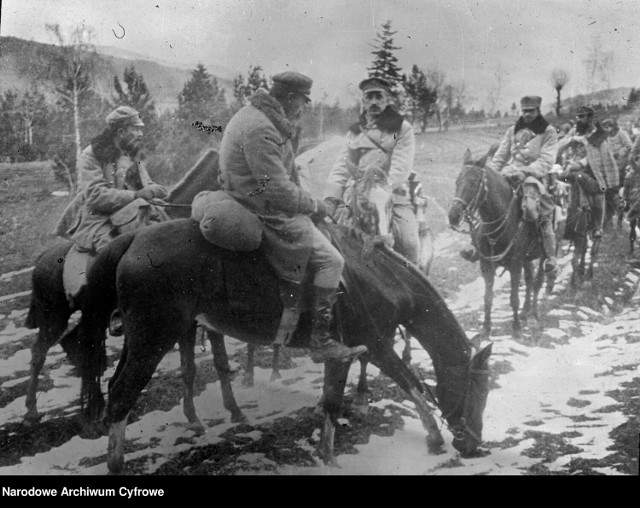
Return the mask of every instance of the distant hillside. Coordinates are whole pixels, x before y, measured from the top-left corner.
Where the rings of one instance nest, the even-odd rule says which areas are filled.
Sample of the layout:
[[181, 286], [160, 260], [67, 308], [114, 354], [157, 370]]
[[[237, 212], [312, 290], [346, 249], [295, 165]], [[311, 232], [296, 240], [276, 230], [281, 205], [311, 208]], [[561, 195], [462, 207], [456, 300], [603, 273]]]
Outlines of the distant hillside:
[[631, 87], [619, 87], [617, 88], [607, 89], [587, 94], [579, 95], [562, 100], [562, 107], [571, 110], [580, 105], [584, 105], [588, 104], [592, 105], [597, 104], [601, 104], [604, 106], [609, 106], [618, 105], [622, 106], [626, 105], [627, 98], [631, 90]]
[[[104, 59], [109, 70], [99, 77], [96, 89], [101, 95], [110, 96], [113, 86], [113, 78], [116, 74], [121, 78], [126, 67], [134, 65], [138, 73], [142, 74], [159, 111], [176, 108], [177, 104], [177, 98], [184, 85], [191, 77], [191, 69], [173, 67], [164, 63], [159, 63], [149, 58], [133, 53], [129, 53], [124, 56], [115, 56], [111, 48], [97, 48]], [[0, 94], [10, 89], [19, 92], [28, 91], [31, 85], [28, 71], [34, 71], [30, 67], [38, 64], [29, 57], [37, 47], [47, 50], [51, 45], [10, 37], [0, 37]], [[220, 86], [227, 90], [226, 94], [228, 99], [232, 96], [232, 79], [216, 77]], [[208, 71], [215, 76], [215, 72], [207, 67]]]

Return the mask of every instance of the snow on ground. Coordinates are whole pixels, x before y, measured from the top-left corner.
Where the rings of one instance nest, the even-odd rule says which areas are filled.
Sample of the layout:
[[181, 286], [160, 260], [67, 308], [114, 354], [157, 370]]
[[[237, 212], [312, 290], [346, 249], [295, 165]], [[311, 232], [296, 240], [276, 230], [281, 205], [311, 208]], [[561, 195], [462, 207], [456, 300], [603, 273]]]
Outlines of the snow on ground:
[[[571, 315], [582, 313], [581, 334], [570, 337], [567, 343], [549, 348], [531, 347], [513, 341], [510, 336], [492, 336], [493, 348], [492, 363], [508, 361], [512, 370], [500, 374], [497, 386], [490, 392], [484, 418], [483, 438], [492, 452], [483, 458], [461, 459], [451, 445], [451, 435], [445, 426], [442, 430], [447, 445], [445, 454], [431, 456], [427, 451], [425, 433], [411, 402], [402, 405], [414, 415], [404, 417], [404, 428], [387, 437], [372, 435], [368, 443], [356, 446], [358, 453], [338, 455], [339, 469], [326, 466], [319, 461], [312, 467], [278, 466], [260, 454], [248, 454], [240, 458], [248, 474], [314, 475], [470, 475], [474, 474], [521, 475], [529, 467], [541, 461], [522, 454], [534, 441], [528, 431], [541, 431], [554, 434], [573, 432], [564, 439], [581, 450], [545, 464], [550, 471], [559, 471], [572, 458], [602, 458], [611, 454], [609, 432], [627, 419], [618, 411], [601, 411], [616, 402], [605, 394], [640, 375], [640, 347], [625, 338], [639, 330], [640, 306], [634, 305], [609, 322], [596, 312], [583, 307], [554, 308], [553, 314], [567, 317], [558, 328], [544, 330], [550, 336], [565, 337], [569, 327], [576, 325]], [[218, 383], [211, 383], [195, 400], [197, 411], [208, 429], [206, 435], [198, 436], [188, 428], [180, 405], [167, 412], [153, 411], [127, 427], [127, 438], [136, 442], [136, 451], [127, 454], [126, 460], [148, 456], [147, 473], [153, 473], [173, 454], [195, 446], [216, 443], [219, 435], [233, 426], [223, 405]], [[302, 408], [314, 406], [320, 399], [323, 373], [321, 367], [304, 357], [295, 359], [296, 367], [282, 371], [283, 379], [270, 381], [270, 369], [255, 368], [255, 387], [246, 388], [241, 385], [241, 376], [234, 377], [233, 386], [238, 403], [252, 424], [264, 423]], [[107, 448], [106, 437], [92, 440], [75, 437], [66, 443], [45, 453], [23, 458], [20, 464], [0, 468], [0, 475], [107, 474], [106, 463], [85, 467], [86, 460], [103, 456]], [[38, 404], [43, 411], [55, 407], [71, 405], [79, 393], [79, 381], [60, 365], [56, 373], [54, 388], [40, 394]], [[479, 279], [459, 289], [448, 303], [455, 313], [481, 312], [484, 283]], [[507, 290], [500, 290], [509, 283], [507, 275], [496, 280], [495, 322], [511, 320]], [[30, 353], [23, 349], [11, 359], [0, 361], [0, 377], [7, 379], [28, 368]], [[437, 239], [436, 256], [452, 256], [460, 246], [459, 234], [444, 231]], [[3, 423], [20, 421], [24, 410], [24, 396], [2, 409]], [[166, 356], [158, 372], [180, 368], [177, 348]], [[0, 342], [27, 335], [24, 329], [8, 327], [0, 332]], [[412, 350], [413, 362], [429, 367], [431, 362], [425, 351], [417, 347]], [[47, 367], [62, 360], [62, 350], [58, 346], [49, 353]], [[383, 399], [375, 404], [383, 410], [398, 402]], [[565, 266], [556, 284], [566, 284], [569, 268]], [[229, 353], [245, 345], [233, 340], [228, 340]], [[359, 368], [350, 370], [350, 383], [356, 383]], [[211, 355], [198, 347], [199, 362]], [[18, 382], [13, 379], [2, 384], [3, 390]], [[615, 475], [617, 470], [603, 468], [600, 472]], [[379, 371], [370, 365], [369, 376], [376, 376]], [[109, 339], [109, 347], [119, 347], [116, 339]], [[246, 436], [255, 440], [259, 436], [257, 432]], [[511, 444], [504, 444], [507, 438], [512, 438]], [[560, 261], [567, 266], [567, 257]]]

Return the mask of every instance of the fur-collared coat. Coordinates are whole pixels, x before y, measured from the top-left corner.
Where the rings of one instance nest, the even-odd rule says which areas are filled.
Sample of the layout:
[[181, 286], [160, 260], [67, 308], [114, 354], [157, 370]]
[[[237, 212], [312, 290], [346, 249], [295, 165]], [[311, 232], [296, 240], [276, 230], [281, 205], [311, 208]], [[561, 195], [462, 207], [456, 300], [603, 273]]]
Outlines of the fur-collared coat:
[[[525, 124], [521, 117], [516, 123], [508, 129], [491, 161], [486, 164], [489, 168], [499, 171], [508, 166], [512, 166], [522, 170], [527, 177], [533, 177], [537, 182], [541, 194], [547, 194], [546, 187], [542, 182], [555, 162], [558, 145], [557, 131], [541, 116], [539, 116], [529, 124]], [[534, 179], [528, 179], [525, 183], [535, 183]]]
[[309, 216], [317, 211], [318, 204], [311, 194], [300, 187], [294, 161], [292, 139], [295, 135], [295, 127], [285, 116], [281, 104], [266, 92], [259, 91], [251, 98], [250, 103], [237, 112], [227, 125], [220, 148], [220, 181], [223, 189], [243, 205], [261, 218], [264, 228], [264, 236], [262, 247], [271, 264], [282, 278], [294, 282], [301, 282], [304, 278], [311, 249], [311, 231], [315, 226]]
[[343, 200], [344, 191], [353, 181], [353, 171], [363, 171], [372, 166], [377, 166], [384, 170], [387, 177], [386, 187], [396, 192], [394, 196], [394, 203], [398, 200], [398, 196], [407, 196], [402, 200], [409, 204], [408, 187], [408, 181], [413, 167], [415, 155], [415, 137], [412, 125], [389, 106], [374, 123], [367, 123], [364, 113], [358, 122], [351, 126], [347, 134], [345, 146], [337, 158], [328, 178], [324, 193], [324, 198], [334, 198], [338, 200]]
[[590, 169], [598, 183], [602, 192], [608, 189], [617, 189], [620, 185], [620, 173], [608, 140], [608, 136], [599, 123], [595, 123], [585, 133], [579, 133], [575, 126], [560, 144], [559, 149], [561, 153], [567, 150], [571, 151], [570, 160], [582, 163], [583, 167]]
[[55, 231], [60, 236], [72, 240], [81, 251], [96, 253], [106, 246], [117, 233], [117, 229], [111, 220], [111, 216], [135, 200], [136, 191], [146, 187], [162, 187], [152, 181], [141, 160], [132, 160], [128, 155], [121, 155], [112, 162], [98, 157], [94, 150], [94, 145], [90, 145], [82, 151], [78, 164], [78, 194], [67, 207], [58, 223]]

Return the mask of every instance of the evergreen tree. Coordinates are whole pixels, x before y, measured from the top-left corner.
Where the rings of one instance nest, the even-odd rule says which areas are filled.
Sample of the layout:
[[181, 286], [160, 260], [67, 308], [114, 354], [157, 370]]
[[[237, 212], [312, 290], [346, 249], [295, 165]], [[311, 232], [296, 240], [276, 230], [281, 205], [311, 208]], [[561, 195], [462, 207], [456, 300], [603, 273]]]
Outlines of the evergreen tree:
[[393, 52], [402, 48], [393, 45], [393, 37], [398, 31], [391, 31], [391, 21], [389, 20], [382, 24], [382, 32], [377, 32], [376, 42], [370, 45], [375, 49], [372, 52], [374, 59], [371, 66], [367, 68], [369, 77], [380, 77], [388, 80], [392, 86], [392, 91], [395, 95], [398, 91], [397, 87], [401, 85], [402, 81], [402, 70], [397, 64], [398, 60]]
[[233, 108], [236, 109], [246, 104], [248, 99], [259, 89], [269, 90], [268, 82], [261, 66], [257, 65], [255, 66], [250, 66], [246, 78], [241, 74], [239, 74], [234, 78], [233, 85], [233, 93], [236, 103]]
[[433, 106], [438, 98], [436, 91], [429, 87], [426, 75], [417, 65], [413, 65], [411, 76], [403, 76], [403, 87], [406, 93], [406, 102], [414, 122], [420, 120], [422, 132], [425, 132], [427, 124], [428, 118], [433, 112]]

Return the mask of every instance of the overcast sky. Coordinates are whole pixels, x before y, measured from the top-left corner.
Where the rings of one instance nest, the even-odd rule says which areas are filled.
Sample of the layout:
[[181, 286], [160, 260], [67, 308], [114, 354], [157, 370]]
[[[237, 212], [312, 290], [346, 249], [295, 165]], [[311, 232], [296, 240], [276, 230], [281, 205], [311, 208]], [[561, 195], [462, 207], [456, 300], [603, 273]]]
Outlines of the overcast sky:
[[610, 75], [611, 87], [640, 85], [640, 1], [634, 0], [267, 0], [3, 0], [0, 34], [51, 43], [45, 29], [45, 23], [59, 23], [64, 29], [83, 24], [95, 30], [94, 43], [133, 51], [170, 62], [193, 66], [200, 61], [212, 71], [217, 66], [228, 68], [231, 75], [246, 71], [250, 65], [260, 64], [269, 75], [288, 69], [298, 70], [314, 78], [313, 99], [357, 96], [357, 83], [365, 77], [372, 60], [371, 45], [382, 22], [391, 19], [400, 67], [409, 74], [413, 63], [424, 69], [439, 68], [451, 83], [464, 81], [471, 96], [479, 106], [486, 107], [488, 94], [497, 85], [496, 73], [502, 76], [501, 108], [507, 107], [523, 95], [536, 94], [551, 103], [555, 93], [549, 83], [550, 70], [559, 67], [571, 74], [566, 96], [587, 92], [585, 64], [596, 36], [600, 36], [601, 50], [615, 52], [614, 68]]

